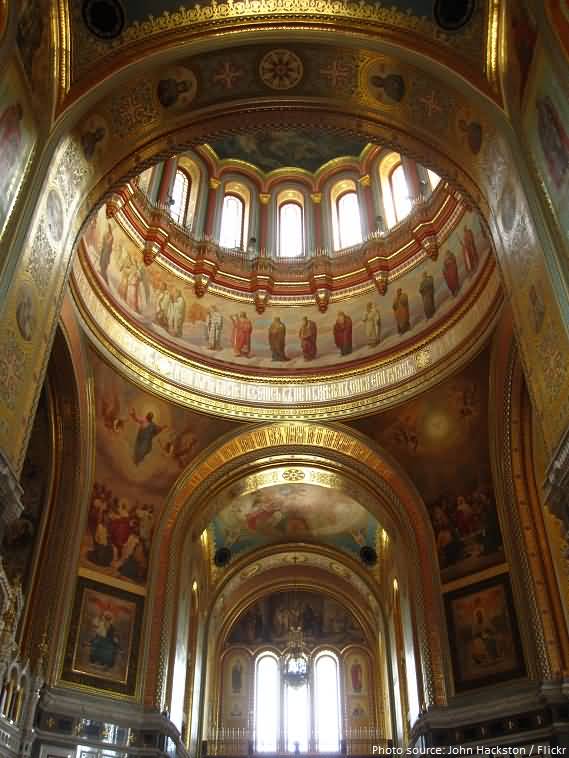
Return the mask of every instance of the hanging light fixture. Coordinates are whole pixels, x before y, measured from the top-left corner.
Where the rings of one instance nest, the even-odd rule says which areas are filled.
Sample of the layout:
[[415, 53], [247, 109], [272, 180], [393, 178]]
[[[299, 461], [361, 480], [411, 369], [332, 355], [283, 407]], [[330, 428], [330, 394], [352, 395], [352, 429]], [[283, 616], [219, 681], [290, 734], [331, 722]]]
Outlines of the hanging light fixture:
[[[304, 633], [302, 623], [302, 614], [296, 590], [296, 584], [293, 584], [293, 608], [291, 609], [289, 601], [288, 616], [289, 620], [288, 641], [282, 655], [282, 675], [285, 682], [293, 688], [299, 688], [308, 682], [309, 677], [310, 657], [308, 649], [304, 640]], [[293, 560], [296, 568], [297, 557], [295, 556]]]

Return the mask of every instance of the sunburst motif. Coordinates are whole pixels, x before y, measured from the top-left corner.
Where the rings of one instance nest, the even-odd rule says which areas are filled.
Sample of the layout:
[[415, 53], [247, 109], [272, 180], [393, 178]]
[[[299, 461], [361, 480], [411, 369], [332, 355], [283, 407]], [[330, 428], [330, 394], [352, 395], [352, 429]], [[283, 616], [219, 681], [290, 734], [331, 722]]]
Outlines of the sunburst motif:
[[297, 85], [300, 81], [303, 75], [303, 65], [301, 60], [294, 52], [284, 49], [276, 49], [269, 52], [263, 57], [259, 66], [259, 75], [264, 84], [272, 89], [281, 90], [287, 90]]

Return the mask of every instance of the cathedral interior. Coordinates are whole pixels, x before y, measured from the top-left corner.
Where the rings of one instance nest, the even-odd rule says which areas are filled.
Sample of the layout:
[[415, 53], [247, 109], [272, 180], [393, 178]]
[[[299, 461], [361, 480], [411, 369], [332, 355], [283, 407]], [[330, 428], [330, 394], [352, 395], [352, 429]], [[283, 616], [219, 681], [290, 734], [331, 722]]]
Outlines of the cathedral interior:
[[440, 754], [483, 747], [558, 754], [569, 747], [569, 5], [567, 0], [80, 0], [0, 0], [0, 755], [9, 758], [187, 758], [310, 755]]

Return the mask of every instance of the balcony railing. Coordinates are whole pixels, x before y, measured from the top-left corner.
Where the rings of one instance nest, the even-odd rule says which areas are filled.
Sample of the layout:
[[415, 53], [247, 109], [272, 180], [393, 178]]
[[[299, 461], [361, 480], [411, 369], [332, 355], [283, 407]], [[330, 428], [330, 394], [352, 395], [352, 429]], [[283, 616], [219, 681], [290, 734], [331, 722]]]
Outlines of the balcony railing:
[[377, 727], [358, 727], [346, 729], [339, 743], [338, 751], [320, 750], [316, 740], [309, 740], [309, 747], [307, 751], [301, 751], [297, 748], [288, 749], [279, 741], [275, 750], [264, 750], [260, 751], [256, 749], [254, 733], [245, 727], [219, 727], [212, 731], [208, 739], [203, 743], [202, 756], [216, 756], [216, 758], [237, 758], [256, 755], [272, 758], [276, 756], [304, 755], [317, 756], [321, 758], [337, 758], [341, 756], [365, 757], [384, 753], [392, 744]]

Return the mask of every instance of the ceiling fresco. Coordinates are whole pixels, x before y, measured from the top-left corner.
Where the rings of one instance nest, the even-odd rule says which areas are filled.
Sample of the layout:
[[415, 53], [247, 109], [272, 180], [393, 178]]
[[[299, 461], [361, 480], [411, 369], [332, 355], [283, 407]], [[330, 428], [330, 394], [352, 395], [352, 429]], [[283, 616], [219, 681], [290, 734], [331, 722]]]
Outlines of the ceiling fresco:
[[245, 644], [249, 645], [270, 644], [282, 648], [288, 644], [290, 628], [302, 627], [305, 643], [310, 647], [320, 644], [337, 644], [343, 646], [365, 642], [365, 636], [361, 626], [350, 611], [333, 599], [321, 593], [302, 591], [284, 591], [263, 597], [249, 607], [240, 615], [228, 634], [226, 642], [228, 645]]
[[218, 514], [210, 527], [215, 548], [228, 547], [236, 557], [269, 544], [292, 542], [315, 542], [333, 547], [356, 556], [364, 545], [375, 546], [379, 527], [378, 523], [360, 503], [342, 491], [305, 483], [291, 483], [265, 487], [254, 492], [235, 495], [231, 490], [221, 496], [217, 506], [224, 502], [229, 502]]
[[488, 2], [460, 3], [467, 10], [445, 21], [445, 13], [437, 13], [438, 2], [427, 0], [393, 0], [388, 4], [365, 2], [323, 3], [316, 9], [312, 2], [283, 3], [270, 0], [261, 2], [203, 3], [169, 0], [138, 2], [134, 0], [120, 3], [116, 0], [104, 0], [110, 9], [104, 21], [89, 12], [90, 0], [72, 0], [70, 10], [72, 45], [71, 68], [72, 79], [76, 80], [85, 74], [99, 76], [100, 64], [119, 66], [122, 53], [137, 45], [141, 48], [151, 39], [158, 36], [165, 47], [176, 41], [177, 36], [200, 26], [202, 33], [210, 23], [219, 26], [220, 20], [228, 28], [241, 26], [243, 21], [253, 16], [256, 22], [272, 23], [277, 19], [282, 30], [283, 17], [297, 18], [310, 15], [312, 23], [343, 20], [346, 25], [365, 23], [367, 28], [379, 27], [385, 35], [386, 29], [396, 36], [401, 33], [402, 45], [410, 43], [404, 39], [404, 32], [411, 32], [415, 41], [413, 49], [422, 48], [435, 58], [448, 59], [449, 55], [468, 60], [470, 70], [481, 82], [485, 63], [485, 22], [488, 11]]
[[416, 485], [428, 508], [436, 539], [443, 581], [474, 573], [505, 560], [496, 507], [489, 452], [488, 417], [489, 350], [486, 349], [471, 365], [420, 397], [382, 414], [354, 422], [354, 426], [377, 442], [400, 462]]
[[144, 331], [150, 339], [207, 365], [244, 372], [249, 375], [287, 375], [293, 372], [314, 373], [332, 366], [345, 369], [372, 362], [379, 357], [421, 338], [446, 321], [469, 295], [490, 257], [490, 244], [478, 215], [472, 211], [465, 212], [460, 221], [444, 241], [439, 259], [435, 262], [425, 255], [406, 268], [382, 297], [371, 282], [361, 295], [336, 296], [326, 313], [321, 313], [313, 298], [289, 306], [290, 298], [273, 299], [261, 315], [256, 312], [252, 296], [241, 293], [237, 297], [214, 293], [213, 289], [199, 298], [191, 283], [156, 261], [150, 266], [145, 265], [143, 252], [115, 221], [109, 221], [103, 207], [83, 238], [88, 261], [104, 297], [120, 316]]
[[94, 351], [89, 351], [94, 380], [96, 446], [94, 482], [90, 502], [88, 519], [81, 545], [80, 567], [98, 575], [99, 580], [119, 580], [143, 586], [146, 580], [153, 535], [170, 488], [196, 455], [215, 439], [232, 428], [231, 424], [188, 411], [142, 391], [124, 379], [98, 357]]
[[229, 135], [222, 140], [212, 141], [209, 145], [220, 159], [232, 159], [243, 160], [256, 166], [262, 171], [267, 173], [273, 170], [288, 167], [297, 167], [313, 173], [329, 161], [344, 156], [359, 157], [366, 145], [367, 140], [325, 132], [317, 133], [313, 130], [301, 129], [275, 129], [256, 134]]

